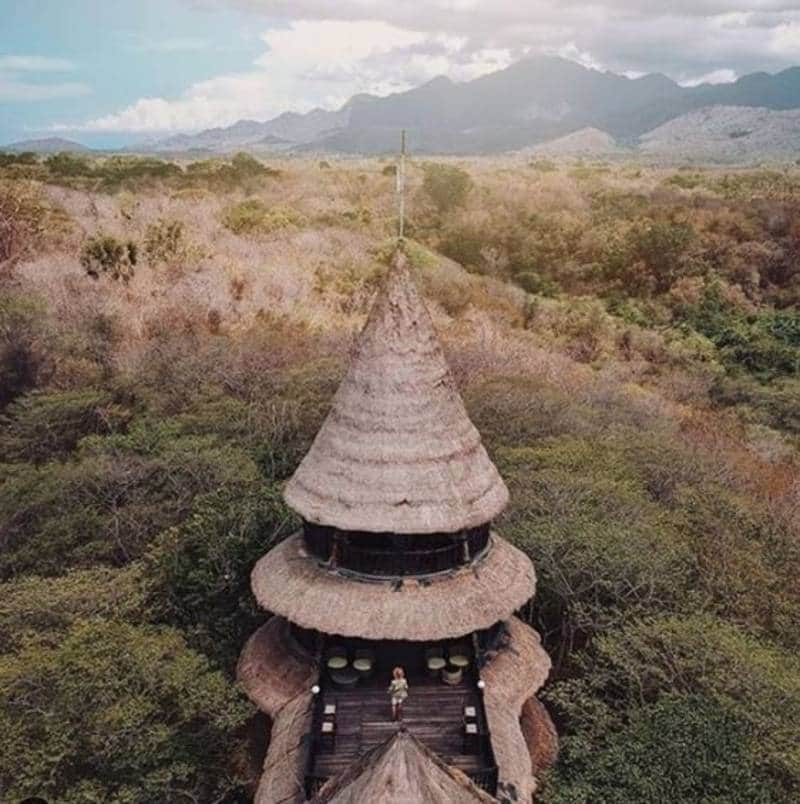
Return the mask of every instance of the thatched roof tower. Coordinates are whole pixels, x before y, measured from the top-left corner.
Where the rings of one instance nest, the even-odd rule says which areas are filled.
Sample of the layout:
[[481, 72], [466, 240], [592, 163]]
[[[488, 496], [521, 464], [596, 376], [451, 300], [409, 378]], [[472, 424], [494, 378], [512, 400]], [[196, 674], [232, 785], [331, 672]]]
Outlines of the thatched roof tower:
[[333, 407], [310, 449], [286, 488], [286, 501], [308, 521], [345, 530], [418, 534], [457, 531], [486, 524], [502, 511], [508, 500], [508, 490], [481, 443], [480, 435], [469, 419], [448, 367], [429, 314], [409, 272], [404, 254], [398, 250], [355, 348], [350, 367], [334, 399]]
[[[253, 637], [243, 651], [237, 674], [246, 692], [272, 720], [271, 740], [256, 798], [257, 804], [300, 804], [305, 795], [318, 804], [349, 802], [530, 801], [536, 782], [531, 749], [520, 726], [520, 712], [544, 682], [551, 664], [536, 632], [513, 615], [534, 595], [536, 575], [530, 558], [491, 530], [491, 523], [507, 504], [508, 492], [460, 398], [428, 312], [412, 278], [403, 251], [398, 251], [377, 295], [327, 419], [285, 490], [286, 502], [304, 518], [303, 529], [271, 549], [253, 568], [252, 587], [259, 604], [276, 616]], [[474, 780], [446, 764], [427, 747], [402, 730], [385, 742], [386, 724], [373, 710], [376, 691], [398, 663], [414, 674], [411, 707], [420, 702], [408, 725]]]

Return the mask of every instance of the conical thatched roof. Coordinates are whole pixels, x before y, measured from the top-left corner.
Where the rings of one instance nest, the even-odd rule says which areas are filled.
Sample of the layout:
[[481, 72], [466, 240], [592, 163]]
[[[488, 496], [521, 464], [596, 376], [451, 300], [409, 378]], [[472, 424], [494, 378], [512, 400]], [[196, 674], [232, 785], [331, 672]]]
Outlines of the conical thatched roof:
[[312, 800], [312, 804], [439, 804], [446, 802], [489, 804], [497, 801], [478, 787], [463, 773], [446, 765], [437, 755], [406, 731], [400, 730], [381, 745], [364, 755], [339, 776], [329, 781]]
[[490, 522], [506, 505], [509, 492], [483, 447], [479, 433], [469, 419], [446, 362], [428, 312], [408, 270], [404, 255], [399, 250], [373, 305], [366, 325], [358, 339], [351, 365], [335, 397], [333, 407], [309, 451], [285, 489], [287, 503], [309, 521], [346, 530], [405, 533], [455, 532]]

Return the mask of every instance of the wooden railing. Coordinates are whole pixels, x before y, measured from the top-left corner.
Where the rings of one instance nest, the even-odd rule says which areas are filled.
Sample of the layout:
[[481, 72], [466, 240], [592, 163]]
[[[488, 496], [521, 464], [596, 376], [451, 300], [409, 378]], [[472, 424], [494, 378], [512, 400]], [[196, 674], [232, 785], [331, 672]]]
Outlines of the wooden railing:
[[369, 575], [399, 577], [403, 576], [432, 574], [457, 567], [465, 562], [464, 545], [462, 541], [436, 548], [404, 550], [400, 552], [359, 546], [352, 540], [342, 543], [338, 567]]
[[443, 572], [468, 564], [485, 551], [490, 538], [488, 525], [452, 534], [431, 534], [391, 536], [387, 534], [356, 533], [305, 523], [304, 530], [306, 548], [314, 555], [327, 563], [330, 567], [368, 576], [389, 577], [421, 576]]

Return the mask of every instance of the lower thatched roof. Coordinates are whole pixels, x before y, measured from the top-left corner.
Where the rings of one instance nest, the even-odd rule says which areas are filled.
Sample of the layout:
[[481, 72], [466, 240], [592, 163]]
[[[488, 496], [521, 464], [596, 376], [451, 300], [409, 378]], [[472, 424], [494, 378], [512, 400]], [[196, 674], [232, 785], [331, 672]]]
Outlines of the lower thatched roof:
[[364, 755], [341, 774], [327, 782], [312, 800], [311, 804], [440, 804], [444, 802], [462, 802], [466, 804], [490, 804], [497, 801], [478, 787], [462, 772], [447, 765], [431, 750], [405, 730], [399, 730], [385, 742]]
[[527, 744], [532, 763], [533, 772], [535, 776], [552, 767], [557, 760], [559, 743], [555, 726], [545, 706], [536, 696], [527, 699], [523, 706], [521, 716], [521, 728]]
[[312, 658], [290, 650], [290, 635], [287, 621], [280, 617], [273, 617], [250, 637], [241, 653], [237, 668], [237, 678], [246, 693], [260, 710], [272, 717], [293, 698], [309, 691], [318, 678], [318, 665]]
[[290, 650], [287, 621], [274, 616], [249, 639], [241, 655], [237, 669], [237, 678], [248, 695], [272, 721], [270, 740], [259, 785], [254, 800], [254, 804], [298, 804], [304, 800], [304, 770], [307, 748], [304, 737], [311, 729], [313, 699], [311, 688], [318, 678], [318, 669], [315, 663]]
[[531, 561], [520, 551], [492, 533], [490, 549], [472, 565], [422, 581], [413, 579], [378, 581], [366, 581], [332, 571], [306, 552], [301, 534], [296, 534], [273, 549], [257, 563], [252, 574], [252, 589], [261, 606], [303, 627], [330, 634], [377, 640], [382, 639], [423, 641], [453, 638], [487, 628], [507, 618], [534, 595], [535, 573]]
[[510, 641], [481, 671], [481, 677], [485, 683], [484, 701], [492, 745], [498, 770], [498, 785], [497, 798], [502, 802], [530, 802], [536, 787], [530, 751], [521, 727], [520, 718], [523, 705], [546, 681], [552, 662], [542, 647], [539, 635], [516, 617], [508, 621]]

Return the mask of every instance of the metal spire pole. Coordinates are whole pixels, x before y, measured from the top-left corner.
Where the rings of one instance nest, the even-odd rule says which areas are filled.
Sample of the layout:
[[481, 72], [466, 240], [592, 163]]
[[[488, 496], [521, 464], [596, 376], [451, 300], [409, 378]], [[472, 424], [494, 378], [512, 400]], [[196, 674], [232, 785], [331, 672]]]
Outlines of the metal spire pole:
[[402, 243], [404, 236], [405, 199], [404, 195], [405, 189], [405, 166], [406, 144], [406, 132], [404, 128], [401, 133], [401, 151], [396, 176], [396, 189], [398, 196], [399, 219], [398, 226], [398, 233], [399, 241]]

